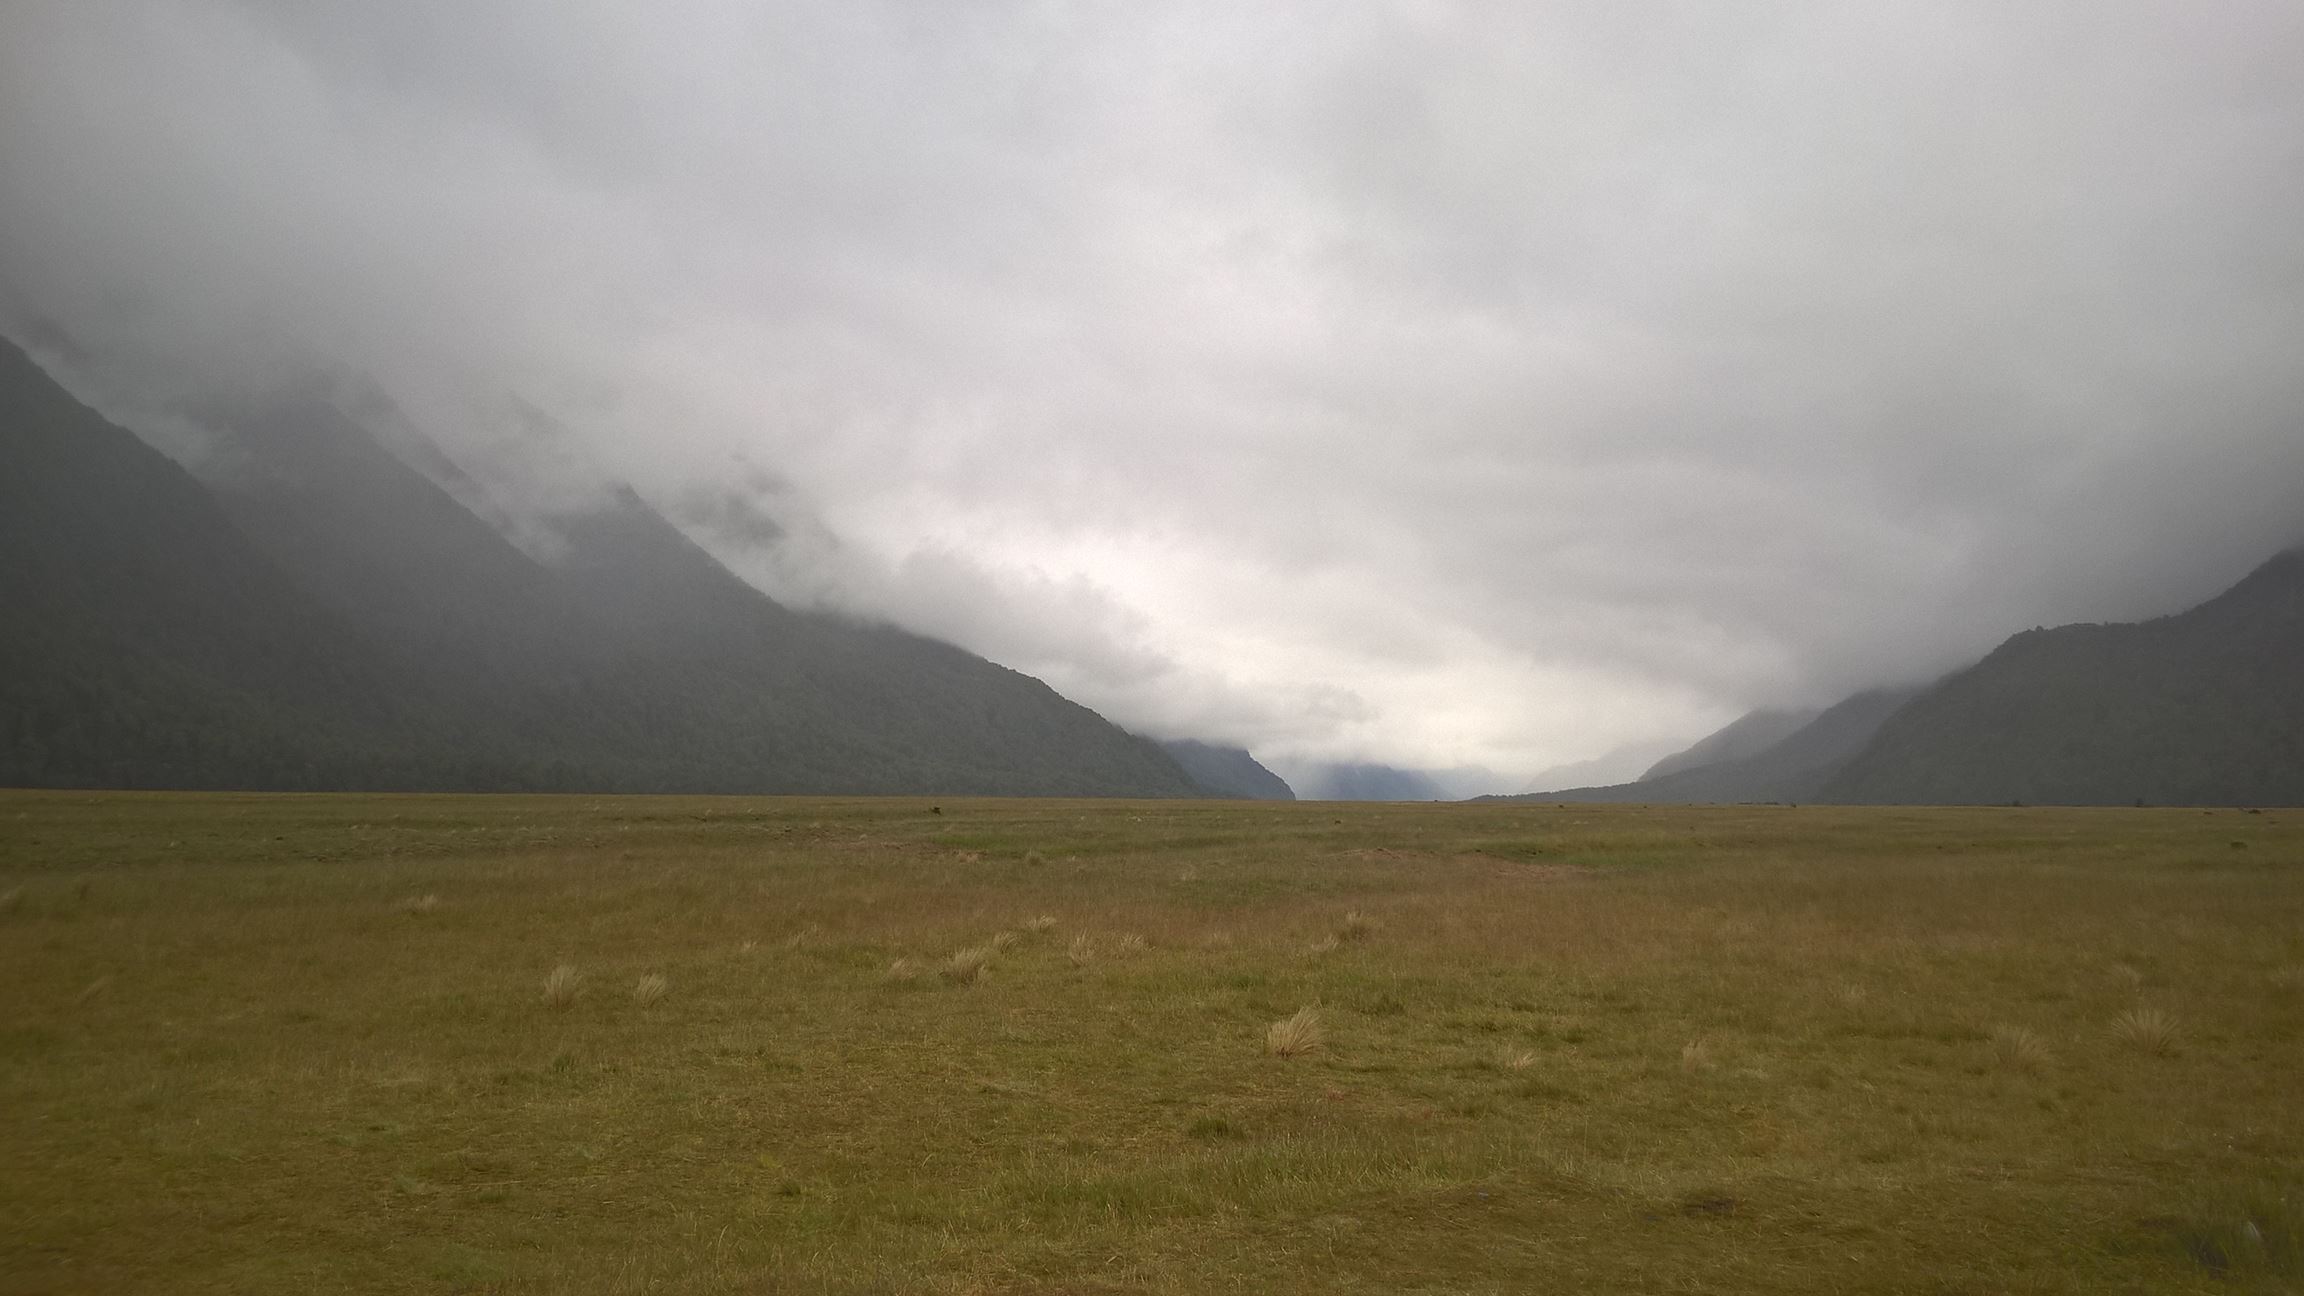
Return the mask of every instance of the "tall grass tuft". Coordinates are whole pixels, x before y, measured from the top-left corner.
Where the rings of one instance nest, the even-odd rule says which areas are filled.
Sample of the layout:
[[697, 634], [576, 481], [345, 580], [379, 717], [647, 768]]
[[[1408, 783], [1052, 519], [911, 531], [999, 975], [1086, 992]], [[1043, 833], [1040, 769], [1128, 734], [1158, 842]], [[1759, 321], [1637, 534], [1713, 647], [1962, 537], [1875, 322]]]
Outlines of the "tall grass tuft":
[[1025, 924], [1025, 930], [1035, 936], [1045, 936], [1054, 930], [1058, 924], [1058, 920], [1055, 916], [1043, 914], [1032, 919]]
[[961, 949], [950, 956], [940, 971], [946, 980], [959, 985], [974, 985], [982, 979], [993, 961], [996, 951], [987, 945]]
[[1374, 918], [1355, 909], [1345, 914], [1336, 932], [1337, 940], [1344, 942], [1358, 942], [1367, 940], [1374, 935], [1379, 925]]
[[1140, 954], [1147, 950], [1149, 946], [1147, 939], [1139, 933], [1129, 932], [1121, 935], [1118, 939], [1115, 947], [1117, 954], [1124, 957]]
[[1085, 934], [1077, 936], [1071, 941], [1067, 950], [1067, 958], [1074, 967], [1084, 967], [1095, 960], [1097, 951], [1093, 939]]
[[550, 1007], [565, 1008], [574, 1003], [581, 993], [583, 974], [573, 964], [562, 964], [555, 967], [545, 980], [542, 995], [543, 1002]]
[[655, 973], [641, 975], [632, 992], [632, 997], [635, 1003], [643, 1007], [655, 1004], [664, 998], [669, 989], [669, 982], [665, 976]]
[[2177, 1022], [2168, 1014], [2153, 1007], [2137, 1007], [2121, 1014], [2112, 1021], [2111, 1032], [2114, 1039], [2126, 1046], [2154, 1056], [2166, 1056], [2174, 1053], [2179, 1033]]
[[1021, 939], [1018, 932], [1011, 930], [1003, 930], [993, 934], [988, 943], [995, 952], [1003, 952], [1014, 946]]
[[1324, 1031], [1317, 1009], [1309, 1005], [1301, 1008], [1291, 1016], [1271, 1023], [1266, 1034], [1266, 1051], [1271, 1055], [1284, 1058], [1300, 1056], [1320, 1049], [1324, 1042]]
[[907, 957], [899, 957], [890, 963], [884, 974], [887, 981], [893, 984], [912, 984], [920, 979], [925, 970], [919, 962]]
[[2003, 1066], [2028, 1072], [2040, 1071], [2050, 1062], [2051, 1056], [2046, 1046], [2035, 1033], [2022, 1026], [1997, 1026], [1990, 1033], [1990, 1043], [1994, 1055]]
[[404, 913], [415, 916], [421, 916], [436, 912], [442, 904], [439, 895], [429, 893], [419, 896], [411, 897], [403, 901], [400, 907]]

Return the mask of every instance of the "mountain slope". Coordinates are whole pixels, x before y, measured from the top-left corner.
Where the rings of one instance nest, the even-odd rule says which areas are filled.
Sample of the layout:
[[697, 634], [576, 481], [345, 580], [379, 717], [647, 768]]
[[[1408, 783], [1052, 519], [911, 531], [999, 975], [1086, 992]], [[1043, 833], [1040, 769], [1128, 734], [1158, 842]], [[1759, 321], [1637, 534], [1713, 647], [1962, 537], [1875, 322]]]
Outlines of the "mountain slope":
[[224, 439], [200, 481], [68, 396], [12, 347], [0, 359], [0, 594], [14, 610], [0, 639], [0, 781], [154, 786], [532, 788], [656, 791], [1190, 796], [1200, 791], [1168, 755], [1029, 678], [954, 648], [891, 628], [794, 613], [737, 579], [630, 491], [560, 520], [563, 551], [550, 563], [526, 553], [311, 392], [255, 409], [208, 412]]
[[517, 763], [494, 737], [458, 725], [421, 680], [398, 666], [262, 556], [198, 482], [173, 463], [69, 396], [19, 351], [0, 342], [0, 608], [0, 782], [16, 785], [231, 787], [416, 786], [450, 751], [463, 778], [488, 784]]
[[1365, 801], [1424, 801], [1449, 799], [1442, 785], [1427, 772], [1369, 763], [1319, 763], [1289, 768], [1288, 783], [1304, 800]]
[[2074, 625], [2016, 635], [1979, 663], [1944, 680], [1883, 725], [1872, 744], [1825, 785], [1822, 796], [1855, 803], [2304, 804], [2304, 552], [2288, 552], [2267, 562], [2227, 592], [2185, 613], [2137, 624]]
[[[1859, 693], [1820, 711], [1774, 742], [1738, 757], [1674, 770], [1629, 784], [1573, 789], [1501, 799], [1537, 802], [1599, 802], [1673, 804], [1814, 801], [1841, 766], [1863, 749], [1883, 723], [1914, 695], [1909, 689], [1877, 689]], [[1752, 715], [1770, 717], [1767, 725], [1746, 727], [1734, 741], [1712, 745], [1714, 751], [1750, 747], [1752, 734], [1778, 724], [1789, 712], [1756, 712]], [[1718, 738], [1737, 730], [1741, 720], [1712, 736]], [[1691, 747], [1691, 752], [1706, 748], [1712, 738]]]
[[1296, 795], [1288, 783], [1256, 760], [1245, 749], [1217, 746], [1192, 740], [1169, 740], [1159, 745], [1180, 764], [1199, 786], [1214, 795], [1231, 799], [1294, 800]]
[[1649, 767], [1636, 781], [1647, 781], [1694, 768], [1755, 756], [1789, 737], [1817, 718], [1821, 711], [1813, 708], [1793, 710], [1765, 709], [1752, 711], [1677, 753], [1662, 758]]

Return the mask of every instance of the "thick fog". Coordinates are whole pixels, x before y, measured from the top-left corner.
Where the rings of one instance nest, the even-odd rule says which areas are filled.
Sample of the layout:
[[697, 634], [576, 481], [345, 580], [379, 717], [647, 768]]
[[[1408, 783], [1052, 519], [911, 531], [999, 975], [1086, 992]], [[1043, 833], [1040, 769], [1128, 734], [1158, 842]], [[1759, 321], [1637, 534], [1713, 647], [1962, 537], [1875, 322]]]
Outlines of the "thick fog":
[[1244, 744], [1277, 758], [1529, 771], [1618, 751], [1647, 757], [1756, 705], [1809, 703], [1954, 667], [2030, 625], [2163, 614], [2210, 595], [2304, 530], [2304, 9], [2282, 0], [2219, 3], [1305, 4], [578, 3], [572, 0], [19, 0], [0, 9], [0, 324], [150, 431], [183, 399], [266, 389], [317, 369], [374, 386], [513, 509], [555, 507], [623, 478], [779, 598], [888, 617], [1032, 673], [1133, 728]]

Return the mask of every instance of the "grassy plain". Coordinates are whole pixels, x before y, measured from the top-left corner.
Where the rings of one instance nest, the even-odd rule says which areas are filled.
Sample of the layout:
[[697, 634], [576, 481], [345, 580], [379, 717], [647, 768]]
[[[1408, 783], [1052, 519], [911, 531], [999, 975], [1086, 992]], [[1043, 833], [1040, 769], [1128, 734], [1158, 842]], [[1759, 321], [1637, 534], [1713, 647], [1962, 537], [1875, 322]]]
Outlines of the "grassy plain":
[[2304, 1290], [2304, 811], [1950, 810], [0, 793], [0, 1292], [2272, 1292]]

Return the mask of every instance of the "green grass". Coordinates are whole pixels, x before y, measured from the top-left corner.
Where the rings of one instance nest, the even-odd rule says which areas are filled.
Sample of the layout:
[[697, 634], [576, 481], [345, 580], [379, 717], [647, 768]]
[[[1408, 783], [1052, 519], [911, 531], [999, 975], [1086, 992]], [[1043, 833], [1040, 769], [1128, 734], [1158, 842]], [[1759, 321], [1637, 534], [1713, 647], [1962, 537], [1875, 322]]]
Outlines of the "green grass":
[[[346, 1292], [2289, 1292], [2304, 1280], [2304, 812], [1405, 806], [854, 800], [0, 794], [0, 1291]], [[1267, 1032], [1309, 1005], [1321, 1046], [1278, 1057]]]

